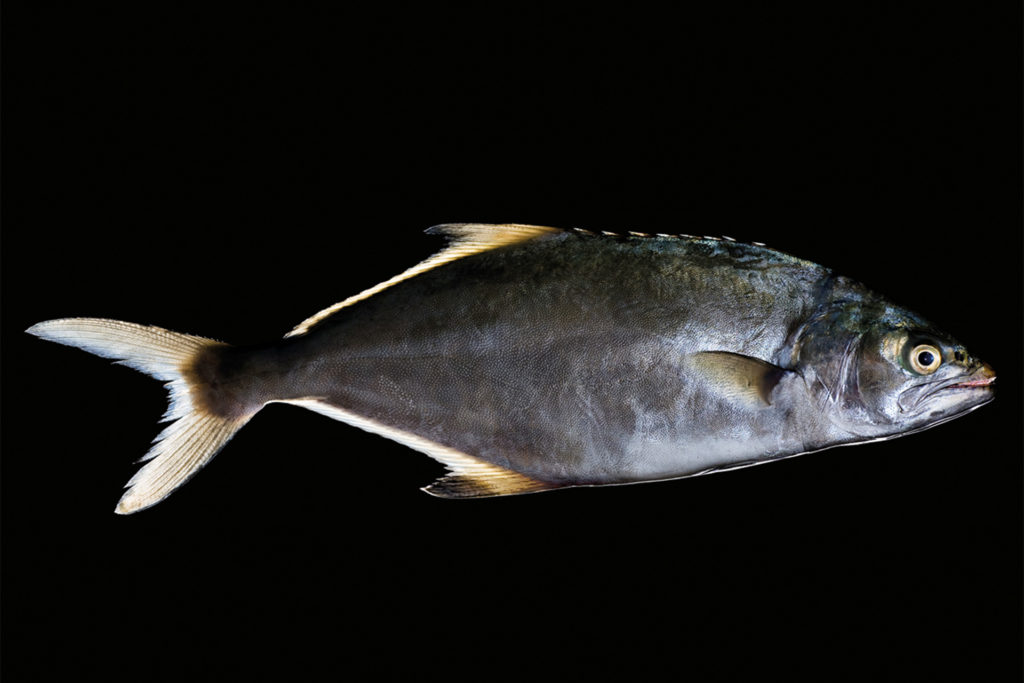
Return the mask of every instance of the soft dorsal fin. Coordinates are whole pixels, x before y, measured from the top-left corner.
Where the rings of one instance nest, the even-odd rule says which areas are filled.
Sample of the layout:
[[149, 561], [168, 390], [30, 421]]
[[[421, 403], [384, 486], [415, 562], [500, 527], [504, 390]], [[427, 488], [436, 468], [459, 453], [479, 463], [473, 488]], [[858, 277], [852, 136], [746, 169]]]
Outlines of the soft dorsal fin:
[[744, 402], [753, 407], [764, 407], [771, 404], [771, 394], [776, 385], [787, 371], [782, 368], [759, 359], [735, 353], [720, 351], [710, 351], [691, 354], [687, 357], [686, 364], [704, 378], [708, 386], [713, 392], [726, 399]]
[[515, 224], [485, 224], [464, 223], [437, 225], [426, 230], [427, 234], [443, 234], [451, 240], [445, 249], [403, 272], [362, 292], [322, 310], [299, 324], [285, 336], [290, 337], [304, 334], [316, 324], [343, 308], [370, 297], [404, 280], [414, 277], [434, 268], [467, 256], [526, 241], [545, 234], [562, 232], [556, 228]]

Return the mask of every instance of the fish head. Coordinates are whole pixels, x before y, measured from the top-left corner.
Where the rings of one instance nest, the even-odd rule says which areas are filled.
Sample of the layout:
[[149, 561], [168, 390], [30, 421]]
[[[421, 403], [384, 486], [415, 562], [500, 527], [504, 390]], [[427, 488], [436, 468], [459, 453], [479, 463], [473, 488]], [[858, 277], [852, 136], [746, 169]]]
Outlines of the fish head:
[[818, 405], [834, 426], [860, 440], [889, 438], [922, 430], [940, 424], [978, 408], [994, 398], [995, 373], [991, 366], [971, 355], [963, 345], [912, 313], [888, 305], [871, 307], [861, 306], [832, 315], [808, 346], [808, 355], [803, 359], [805, 380]]
[[930, 427], [966, 413], [992, 400], [996, 375], [991, 366], [973, 357], [961, 344], [932, 330], [909, 327], [874, 332], [866, 336], [859, 360], [855, 381], [861, 403], [871, 411], [875, 428], [890, 426], [898, 433], [905, 433]]

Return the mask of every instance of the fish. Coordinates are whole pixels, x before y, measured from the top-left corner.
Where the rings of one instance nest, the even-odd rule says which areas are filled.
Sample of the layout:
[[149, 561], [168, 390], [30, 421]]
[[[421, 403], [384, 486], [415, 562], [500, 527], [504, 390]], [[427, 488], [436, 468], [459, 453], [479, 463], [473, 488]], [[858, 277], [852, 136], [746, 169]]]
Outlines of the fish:
[[244, 347], [152, 326], [99, 318], [66, 318], [39, 322], [26, 332], [108, 358], [165, 382], [170, 394], [166, 422], [114, 510], [127, 515], [159, 503], [203, 468], [262, 407], [276, 402], [297, 405], [418, 450], [442, 463], [447, 473], [421, 490], [442, 498], [476, 498], [678, 479], [755, 465], [838, 446], [885, 440], [928, 429], [972, 411], [994, 399], [995, 371], [930, 322], [832, 270], [760, 244], [706, 236], [598, 232], [527, 225], [462, 223], [434, 226], [426, 232], [447, 238], [447, 246], [416, 266], [306, 318], [282, 338]]

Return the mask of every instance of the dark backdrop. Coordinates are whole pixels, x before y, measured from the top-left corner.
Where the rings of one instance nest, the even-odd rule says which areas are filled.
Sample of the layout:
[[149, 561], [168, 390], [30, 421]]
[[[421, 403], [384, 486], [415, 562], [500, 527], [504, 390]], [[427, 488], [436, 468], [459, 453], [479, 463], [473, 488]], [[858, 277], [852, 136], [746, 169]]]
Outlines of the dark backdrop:
[[[929, 679], [952, 672], [978, 680], [1019, 680], [1021, 657], [1021, 326], [1020, 17], [956, 8], [737, 11], [716, 16], [648, 14], [631, 10], [527, 11], [515, 6], [470, 15], [444, 9], [316, 14], [284, 8], [209, 10], [20, 9], [8, 2], [4, 24], [3, 377], [3, 664], [5, 680], [111, 677], [174, 680], [324, 673], [361, 679], [418, 669], [447, 677], [606, 675], [627, 678]], [[276, 338], [315, 311], [399, 272], [442, 246], [422, 229], [450, 221], [521, 222], [602, 230], [696, 233], [759, 241], [835, 268], [931, 318], [1000, 371], [998, 401], [964, 419], [908, 438], [699, 479], [471, 502], [438, 501], [417, 490], [443, 472], [440, 465], [397, 444], [293, 407], [271, 406], [252, 421], [208, 468], [164, 504], [126, 519], [111, 512], [166, 404], [158, 382], [22, 333], [33, 322], [61, 316], [102, 316], [152, 324], [240, 343]]]

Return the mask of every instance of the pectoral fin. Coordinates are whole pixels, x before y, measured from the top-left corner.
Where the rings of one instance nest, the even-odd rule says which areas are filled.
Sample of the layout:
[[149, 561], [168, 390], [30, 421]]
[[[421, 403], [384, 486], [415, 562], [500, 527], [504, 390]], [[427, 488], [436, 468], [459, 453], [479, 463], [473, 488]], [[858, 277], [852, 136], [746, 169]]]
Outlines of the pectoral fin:
[[765, 407], [771, 405], [772, 391], [784, 375], [789, 371], [756, 358], [734, 353], [720, 351], [697, 352], [688, 356], [685, 365], [704, 381], [711, 392], [723, 398], [744, 403], [752, 407]]

